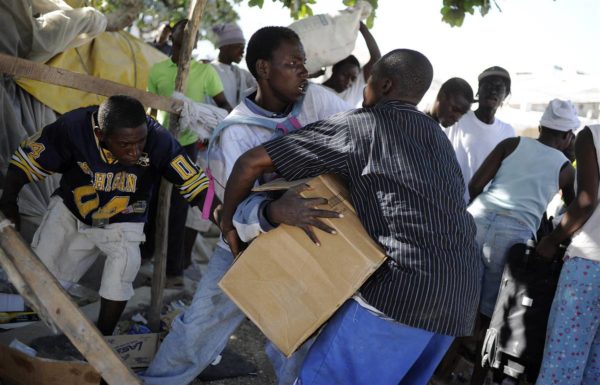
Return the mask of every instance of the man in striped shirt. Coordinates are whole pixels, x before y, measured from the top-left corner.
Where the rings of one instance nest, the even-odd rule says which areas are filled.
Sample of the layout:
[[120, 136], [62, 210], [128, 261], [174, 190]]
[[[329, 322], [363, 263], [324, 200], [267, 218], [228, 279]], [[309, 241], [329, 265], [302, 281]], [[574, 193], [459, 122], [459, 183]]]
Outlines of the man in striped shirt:
[[475, 242], [475, 227], [463, 200], [464, 182], [451, 145], [436, 122], [415, 107], [431, 84], [433, 71], [429, 60], [417, 51], [403, 49], [390, 52], [377, 62], [365, 88], [363, 109], [338, 114], [329, 119], [313, 123], [299, 131], [266, 143], [248, 152], [238, 160], [227, 183], [221, 226], [231, 244], [236, 242], [232, 219], [236, 206], [248, 195], [256, 178], [266, 172], [276, 172], [290, 180], [330, 173], [338, 174], [347, 181], [353, 205], [368, 233], [385, 249], [389, 259], [361, 288], [355, 297], [340, 308], [318, 336], [303, 365], [299, 379], [300, 384], [426, 384], [455, 336], [472, 334], [480, 288], [478, 251]]

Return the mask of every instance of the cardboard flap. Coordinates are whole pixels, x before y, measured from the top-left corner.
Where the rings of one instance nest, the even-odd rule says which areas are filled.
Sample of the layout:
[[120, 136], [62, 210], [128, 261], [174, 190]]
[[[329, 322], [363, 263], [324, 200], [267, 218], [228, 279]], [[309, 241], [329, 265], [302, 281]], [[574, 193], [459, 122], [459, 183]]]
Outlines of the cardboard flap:
[[288, 181], [282, 178], [254, 187], [251, 191], [259, 192], [285, 190], [302, 184], [307, 183], [314, 178], [309, 178], [301, 179], [293, 181]]
[[9, 347], [0, 345], [0, 378], [7, 383], [23, 385], [96, 385], [100, 383], [100, 375], [90, 364], [78, 361], [69, 362], [33, 357], [27, 355]]

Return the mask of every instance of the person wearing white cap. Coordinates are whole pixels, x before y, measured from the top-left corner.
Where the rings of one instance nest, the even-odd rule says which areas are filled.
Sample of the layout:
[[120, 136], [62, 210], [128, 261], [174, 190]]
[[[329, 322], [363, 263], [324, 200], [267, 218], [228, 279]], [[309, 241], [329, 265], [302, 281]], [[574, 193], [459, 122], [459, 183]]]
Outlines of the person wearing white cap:
[[[567, 206], [573, 201], [575, 170], [563, 152], [571, 143], [574, 131], [581, 126], [572, 102], [554, 99], [548, 105], [540, 121], [538, 138], [517, 137], [505, 139], [496, 146], [475, 173], [469, 184], [469, 192], [471, 200], [468, 210], [474, 218], [477, 228], [477, 241], [482, 251], [482, 260], [484, 268], [480, 306], [481, 326], [486, 330], [493, 312], [508, 251], [514, 245], [534, 238], [547, 205], [559, 189]], [[476, 364], [471, 384], [483, 384], [487, 370]], [[487, 191], [483, 190], [489, 184]]]
[[546, 343], [540, 372], [535, 385], [559, 384], [564, 385], [591, 385], [600, 383], [600, 323], [598, 317], [600, 310], [600, 211], [598, 204], [600, 200], [600, 125], [590, 125], [579, 132], [575, 142], [575, 149], [577, 165], [577, 197], [568, 208], [560, 223], [550, 235], [541, 239], [536, 249], [537, 253], [545, 257], [550, 257], [554, 255], [559, 244], [572, 236], [572, 240], [565, 253], [566, 259], [562, 268], [549, 318]]
[[[458, 122], [452, 126], [444, 129], [454, 148], [462, 172], [466, 187], [474, 174], [488, 155], [498, 143], [505, 139], [516, 135], [513, 127], [495, 117], [496, 112], [510, 93], [511, 87], [511, 79], [509, 73], [503, 67], [495, 66], [483, 71], [478, 78], [479, 83], [477, 95], [478, 99], [478, 108], [474, 111], [470, 110], [460, 118]], [[468, 191], [465, 191], [465, 201], [469, 201]]]
[[219, 50], [218, 59], [211, 63], [218, 73], [223, 83], [225, 96], [231, 106], [237, 106], [246, 95], [248, 90], [256, 87], [256, 82], [253, 76], [248, 71], [238, 67], [236, 64], [242, 60], [244, 54], [245, 40], [242, 31], [238, 25], [233, 23], [215, 25], [212, 29], [217, 39], [216, 45]]

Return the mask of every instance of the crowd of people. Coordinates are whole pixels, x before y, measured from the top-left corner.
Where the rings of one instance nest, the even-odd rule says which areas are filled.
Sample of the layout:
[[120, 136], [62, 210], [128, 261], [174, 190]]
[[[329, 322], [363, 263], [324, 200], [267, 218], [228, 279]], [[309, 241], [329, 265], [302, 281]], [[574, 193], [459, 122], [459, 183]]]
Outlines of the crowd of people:
[[[111, 335], [132, 293], [142, 254], [151, 254], [157, 190], [161, 175], [176, 186], [170, 205], [167, 262], [167, 275], [176, 285], [190, 261], [185, 227], [188, 205], [194, 205], [220, 227], [222, 235], [201, 278], [190, 307], [176, 318], [152, 362], [141, 376], [145, 384], [189, 384], [218, 357], [245, 316], [217, 285], [246, 243], [282, 224], [301, 227], [316, 244], [319, 231], [335, 232], [320, 219], [339, 217], [337, 212], [315, 208], [324, 200], [302, 198], [299, 187], [278, 194], [251, 192], [253, 186], [280, 177], [292, 180], [331, 173], [341, 176], [348, 186], [352, 202], [366, 231], [386, 252], [386, 262], [339, 308], [318, 334], [305, 342], [291, 357], [286, 357], [268, 342], [266, 351], [273, 364], [279, 384], [427, 384], [445, 355], [464, 337], [475, 335], [479, 352], [494, 309], [509, 248], [534, 238], [549, 201], [559, 192], [565, 205], [552, 233], [537, 240], [537, 254], [550, 259], [557, 254], [558, 245], [570, 239], [549, 320], [543, 361], [537, 384], [600, 384], [600, 217], [599, 200], [600, 124], [581, 128], [574, 105], [569, 100], [551, 99], [540, 121], [538, 139], [517, 136], [513, 127], [494, 116], [512, 90], [510, 73], [497, 65], [481, 72], [476, 93], [461, 77], [444, 82], [429, 112], [416, 109], [433, 80], [433, 66], [421, 52], [399, 48], [382, 56], [368, 29], [359, 24], [371, 57], [363, 67], [353, 55], [333, 65], [331, 76], [321, 85], [309, 80], [302, 43], [296, 33], [287, 27], [264, 27], [255, 32], [247, 43], [239, 27], [233, 23], [214, 27], [220, 56], [211, 64], [192, 61], [184, 94], [196, 102], [212, 102], [230, 113], [215, 129], [207, 156], [217, 155], [207, 172], [196, 165], [200, 138], [191, 130], [182, 126], [176, 139], [168, 131], [168, 113], [145, 110], [139, 101], [123, 95], [111, 96], [100, 105], [70, 111], [21, 144], [10, 162], [0, 209], [18, 225], [18, 195], [23, 185], [57, 172], [63, 176], [31, 245], [35, 252], [64, 287], [77, 282], [101, 252], [107, 255], [100, 289], [101, 303], [98, 326], [103, 334]], [[164, 96], [172, 96], [186, 19], [163, 27], [155, 46], [171, 56], [150, 70], [148, 91]], [[477, 356], [471, 384], [483, 384], [487, 371]], [[244, 55], [249, 72], [237, 67]], [[566, 156], [574, 150], [576, 165]]]

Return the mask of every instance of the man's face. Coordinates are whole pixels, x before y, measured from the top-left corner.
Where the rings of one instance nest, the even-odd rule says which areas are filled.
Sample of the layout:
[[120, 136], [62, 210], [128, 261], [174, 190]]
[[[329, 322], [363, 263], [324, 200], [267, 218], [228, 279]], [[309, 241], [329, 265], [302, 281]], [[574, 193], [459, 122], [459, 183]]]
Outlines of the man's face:
[[370, 107], [376, 104], [382, 99], [383, 95], [383, 80], [375, 76], [371, 75], [368, 80], [366, 85], [363, 91], [363, 107]]
[[471, 107], [471, 103], [462, 95], [446, 95], [443, 92], [438, 100], [437, 117], [440, 124], [444, 127], [449, 127], [455, 124]]
[[183, 40], [184, 34], [185, 25], [186, 24], [182, 23], [175, 26], [177, 27], [173, 29], [171, 34], [172, 50], [172, 54], [171, 54], [173, 58], [178, 58]]
[[297, 41], [292, 40], [281, 42], [278, 48], [273, 52], [272, 57], [268, 62], [268, 72], [266, 75], [266, 79], [268, 86], [275, 97], [285, 103], [294, 103], [305, 93], [308, 84], [307, 80], [308, 72], [305, 66], [305, 54], [302, 44]]
[[572, 132], [574, 131], [569, 131], [568, 133], [563, 140], [561, 144], [561, 148], [559, 148], [568, 159], [572, 162], [575, 160], [575, 143], [576, 135]]
[[479, 100], [479, 105], [493, 109], [497, 109], [503, 102], [507, 95], [507, 88], [506, 81], [504, 78], [497, 76], [488, 76], [480, 81], [478, 90]]
[[222, 46], [220, 49], [220, 53], [227, 59], [233, 61], [231, 62], [240, 63], [242, 59], [244, 54], [245, 45], [240, 43], [241, 44], [233, 44]]
[[351, 64], [347, 63], [342, 66], [339, 70], [332, 74], [333, 82], [338, 88], [337, 90], [341, 92], [351, 87], [352, 83], [356, 81], [358, 77], [360, 72], [360, 68]]
[[140, 158], [145, 147], [147, 135], [147, 127], [145, 122], [137, 127], [131, 128], [121, 128], [109, 135], [104, 135], [101, 130], [96, 130], [97, 137], [119, 162], [126, 166], [132, 166], [136, 164]]

